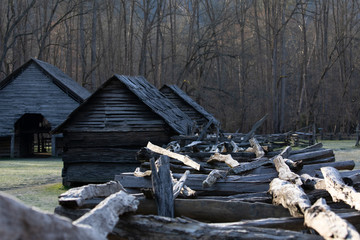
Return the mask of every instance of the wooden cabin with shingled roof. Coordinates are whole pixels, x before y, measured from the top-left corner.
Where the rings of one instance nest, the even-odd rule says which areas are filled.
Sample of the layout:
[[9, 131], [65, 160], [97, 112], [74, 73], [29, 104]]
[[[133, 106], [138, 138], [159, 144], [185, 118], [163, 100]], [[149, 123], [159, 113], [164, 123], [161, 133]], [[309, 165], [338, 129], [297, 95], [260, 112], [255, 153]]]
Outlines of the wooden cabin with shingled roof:
[[220, 123], [213, 115], [208, 112], [200, 105], [189, 96], [176, 85], [164, 85], [160, 90], [163, 94], [181, 110], [186, 114], [194, 121], [197, 128], [201, 130], [207, 126], [207, 133], [216, 133], [220, 127]]
[[192, 120], [170, 101], [156, 88], [143, 77], [114, 75], [101, 86], [82, 104], [70, 114], [67, 120], [54, 130], [55, 133], [63, 133], [64, 139], [63, 164], [63, 183], [68, 186], [89, 183], [99, 183], [113, 180], [114, 176], [122, 172], [132, 171], [141, 164], [136, 159], [136, 153], [150, 141], [155, 144], [160, 145], [169, 143], [172, 136], [187, 134], [192, 124]]
[[82, 87], [58, 68], [48, 63], [32, 58], [0, 82], [0, 113], [1, 117], [0, 126], [0, 157], [28, 157], [37, 154], [49, 154], [56, 155], [62, 150], [61, 141], [61, 137], [48, 133], [63, 122], [69, 114], [85, 100], [90, 94], [86, 89]]

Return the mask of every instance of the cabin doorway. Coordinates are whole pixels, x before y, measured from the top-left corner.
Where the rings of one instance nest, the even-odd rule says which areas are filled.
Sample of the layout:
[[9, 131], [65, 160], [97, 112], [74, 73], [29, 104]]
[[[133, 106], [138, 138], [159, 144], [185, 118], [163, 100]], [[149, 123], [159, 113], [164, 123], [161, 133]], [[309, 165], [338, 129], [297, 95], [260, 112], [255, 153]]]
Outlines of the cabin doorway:
[[20, 118], [19, 118], [15, 124], [15, 138], [18, 143], [19, 151], [19, 157], [24, 157], [47, 156], [51, 156], [51, 136], [50, 134], [51, 126], [44, 116], [40, 114], [25, 114]]

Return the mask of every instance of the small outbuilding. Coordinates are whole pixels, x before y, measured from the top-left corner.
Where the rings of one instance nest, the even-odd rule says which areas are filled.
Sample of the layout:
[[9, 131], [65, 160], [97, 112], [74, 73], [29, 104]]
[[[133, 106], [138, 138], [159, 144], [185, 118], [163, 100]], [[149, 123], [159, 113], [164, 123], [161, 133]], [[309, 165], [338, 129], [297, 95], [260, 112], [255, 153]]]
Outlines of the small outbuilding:
[[220, 127], [220, 123], [213, 115], [208, 112], [200, 105], [189, 96], [176, 85], [164, 85], [160, 90], [168, 99], [176, 105], [179, 109], [185, 113], [196, 123], [196, 127], [201, 130], [205, 127], [207, 127], [207, 133], [216, 133]]
[[46, 153], [56, 155], [58, 154], [57, 147], [61, 149], [61, 137], [55, 137], [49, 132], [63, 122], [69, 114], [85, 100], [90, 94], [86, 89], [81, 86], [55, 66], [39, 60], [32, 58], [0, 82], [0, 113], [1, 117], [0, 126], [0, 157], [28, 157], [33, 155]]
[[169, 143], [172, 136], [186, 134], [192, 123], [191, 119], [171, 102], [143, 77], [114, 75], [95, 91], [87, 100], [71, 113], [67, 120], [58, 127], [54, 132], [63, 134], [64, 139], [63, 164], [63, 185], [74, 185], [88, 183], [99, 183], [113, 180], [115, 175], [127, 171], [134, 171], [140, 164], [136, 159], [136, 153], [150, 141], [155, 144], [160, 145]]

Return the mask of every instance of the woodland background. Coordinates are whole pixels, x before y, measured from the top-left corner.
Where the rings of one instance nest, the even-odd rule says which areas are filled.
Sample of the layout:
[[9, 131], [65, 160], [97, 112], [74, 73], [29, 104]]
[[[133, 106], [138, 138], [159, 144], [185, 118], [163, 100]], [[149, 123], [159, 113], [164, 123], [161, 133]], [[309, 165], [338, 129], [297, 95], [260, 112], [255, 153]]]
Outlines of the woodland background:
[[285, 132], [314, 124], [326, 132], [354, 133], [360, 114], [360, 48], [360, 0], [129, 0], [0, 0], [0, 80], [32, 57], [48, 62], [60, 68], [83, 86], [92, 91], [115, 73], [129, 75], [142, 75], [159, 88], [164, 84], [176, 84], [221, 121], [223, 130], [247, 132], [255, 122], [268, 113], [268, 119], [261, 129], [263, 133]]

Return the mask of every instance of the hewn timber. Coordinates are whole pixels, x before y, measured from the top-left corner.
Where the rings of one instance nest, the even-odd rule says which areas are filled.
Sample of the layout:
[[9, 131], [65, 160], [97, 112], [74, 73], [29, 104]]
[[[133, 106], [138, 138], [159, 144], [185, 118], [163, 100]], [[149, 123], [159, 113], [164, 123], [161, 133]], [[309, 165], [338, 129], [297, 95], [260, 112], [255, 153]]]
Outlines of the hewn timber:
[[360, 193], [359, 193], [352, 187], [345, 184], [341, 177], [339, 173], [335, 168], [329, 167], [322, 167], [321, 171], [324, 177], [326, 188], [326, 189], [330, 194], [331, 195], [334, 202], [343, 201], [349, 205], [349, 206], [353, 207], [358, 210], [360, 210]]

